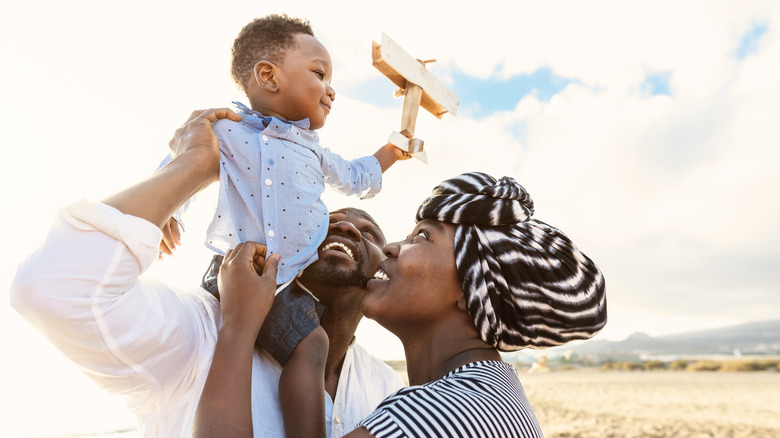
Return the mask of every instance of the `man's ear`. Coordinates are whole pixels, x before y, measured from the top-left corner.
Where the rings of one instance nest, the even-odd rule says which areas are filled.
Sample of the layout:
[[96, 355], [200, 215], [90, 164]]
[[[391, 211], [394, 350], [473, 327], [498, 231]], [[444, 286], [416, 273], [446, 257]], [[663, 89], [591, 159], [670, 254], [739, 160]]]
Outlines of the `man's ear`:
[[267, 91], [274, 92], [278, 91], [278, 85], [276, 75], [277, 70], [275, 64], [269, 61], [261, 60], [255, 64], [253, 71], [255, 80], [259, 86]]

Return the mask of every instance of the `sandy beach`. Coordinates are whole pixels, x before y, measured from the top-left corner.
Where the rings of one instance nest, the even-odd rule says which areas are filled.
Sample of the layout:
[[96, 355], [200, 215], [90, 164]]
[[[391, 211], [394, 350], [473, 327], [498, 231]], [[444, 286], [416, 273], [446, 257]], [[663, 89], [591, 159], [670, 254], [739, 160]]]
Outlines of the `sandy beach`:
[[539, 373], [528, 374], [520, 369], [519, 376], [547, 438], [664, 437], [731, 437], [780, 438], [780, 372], [681, 372], [661, 371], [657, 372], [577, 371]]

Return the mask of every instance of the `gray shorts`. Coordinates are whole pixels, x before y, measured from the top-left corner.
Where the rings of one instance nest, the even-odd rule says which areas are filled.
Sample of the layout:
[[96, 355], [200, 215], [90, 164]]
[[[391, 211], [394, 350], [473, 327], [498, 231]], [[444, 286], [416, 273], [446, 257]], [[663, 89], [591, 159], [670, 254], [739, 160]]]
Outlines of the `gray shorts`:
[[[307, 292], [302, 289], [293, 281], [290, 285], [276, 295], [272, 306], [259, 332], [257, 344], [268, 351], [281, 365], [285, 365], [291, 353], [301, 340], [317, 327], [320, 323], [320, 319], [326, 308]], [[219, 299], [217, 279], [223, 256], [215, 254], [208, 269], [203, 277], [201, 286]]]

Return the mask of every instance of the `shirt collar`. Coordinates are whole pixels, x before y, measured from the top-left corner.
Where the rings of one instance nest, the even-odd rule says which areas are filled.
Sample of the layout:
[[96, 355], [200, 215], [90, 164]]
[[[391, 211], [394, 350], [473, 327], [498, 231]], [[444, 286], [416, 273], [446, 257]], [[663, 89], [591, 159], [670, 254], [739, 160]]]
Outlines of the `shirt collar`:
[[283, 124], [295, 126], [300, 129], [309, 129], [310, 125], [310, 122], [308, 118], [296, 121], [290, 121], [271, 116], [264, 116], [259, 112], [255, 111], [238, 101], [231, 102], [237, 107], [239, 113], [243, 116], [253, 116], [251, 117], [245, 117], [243, 121], [248, 124], [260, 130], [264, 129], [273, 123], [273, 121], [277, 121]]
[[318, 302], [320, 301], [318, 297], [315, 295], [307, 288], [296, 278], [294, 281], [295, 285], [310, 295]]

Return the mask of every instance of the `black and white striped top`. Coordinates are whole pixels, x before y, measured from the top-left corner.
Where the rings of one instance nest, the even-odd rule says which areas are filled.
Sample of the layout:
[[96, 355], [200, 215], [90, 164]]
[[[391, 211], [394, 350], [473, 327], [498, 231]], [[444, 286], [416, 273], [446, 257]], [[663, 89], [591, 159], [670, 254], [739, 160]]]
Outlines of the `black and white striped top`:
[[501, 361], [481, 361], [465, 365], [449, 373], [441, 379], [422, 385], [403, 388], [384, 400], [373, 413], [359, 423], [358, 427], [364, 427], [377, 438], [424, 437], [472, 437], [477, 438], [500, 437], [516, 438], [543, 437], [540, 427], [513, 367]]

